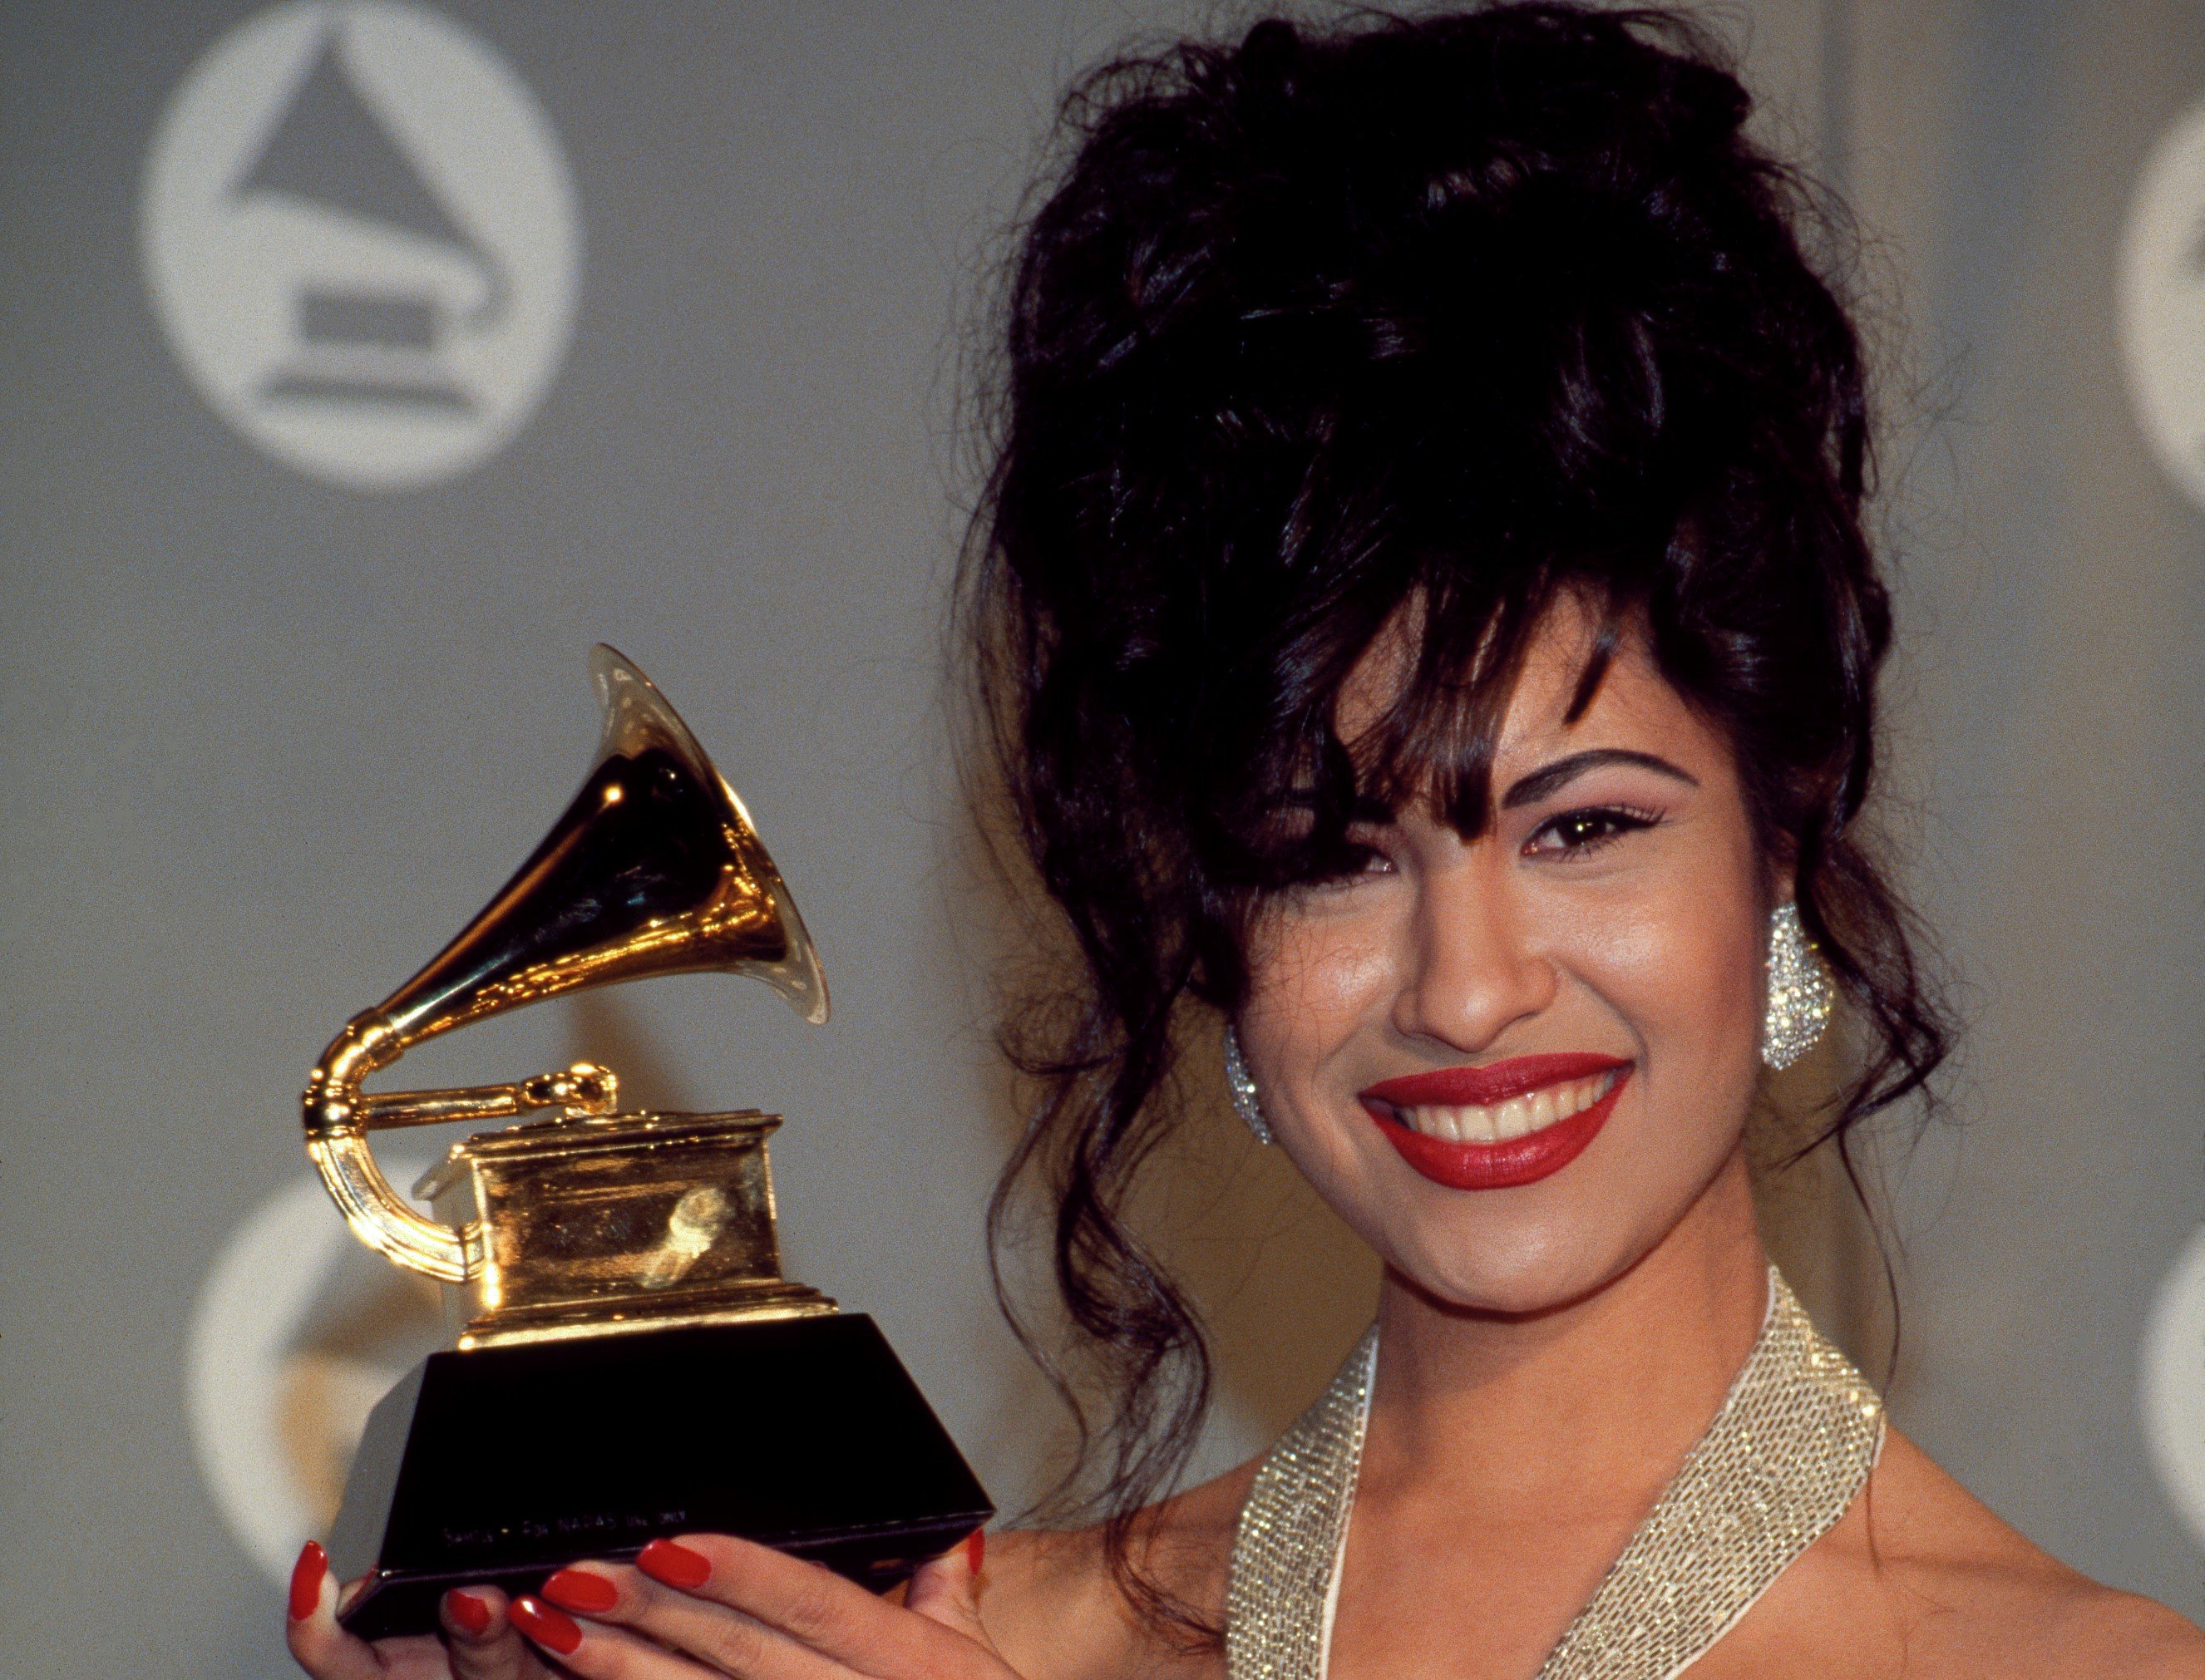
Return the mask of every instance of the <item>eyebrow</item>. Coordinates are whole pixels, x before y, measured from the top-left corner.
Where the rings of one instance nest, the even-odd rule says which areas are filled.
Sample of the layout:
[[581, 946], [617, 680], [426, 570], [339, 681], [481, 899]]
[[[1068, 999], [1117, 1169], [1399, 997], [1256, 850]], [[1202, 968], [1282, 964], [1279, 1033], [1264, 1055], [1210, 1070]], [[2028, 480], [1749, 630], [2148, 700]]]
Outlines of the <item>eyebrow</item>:
[[1593, 749], [1560, 758], [1516, 781], [1500, 801], [1502, 810], [1512, 810], [1539, 801], [1589, 771], [1614, 764], [1632, 764], [1696, 788], [1699, 786], [1696, 778], [1670, 762], [1654, 754], [1623, 749]]

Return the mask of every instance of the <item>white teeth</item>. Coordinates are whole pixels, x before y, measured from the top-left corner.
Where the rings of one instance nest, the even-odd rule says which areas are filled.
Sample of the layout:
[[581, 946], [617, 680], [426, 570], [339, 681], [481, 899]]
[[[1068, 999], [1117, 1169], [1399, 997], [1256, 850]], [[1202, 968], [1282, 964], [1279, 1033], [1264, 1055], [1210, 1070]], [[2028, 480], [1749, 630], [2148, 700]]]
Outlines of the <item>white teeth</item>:
[[1604, 1097], [1615, 1083], [1621, 1070], [1614, 1070], [1578, 1080], [1558, 1083], [1492, 1106], [1423, 1106], [1397, 1110], [1401, 1121], [1419, 1133], [1452, 1142], [1492, 1143], [1513, 1139], [1542, 1129], [1578, 1113]]
[[1523, 1136], [1531, 1129], [1530, 1105], [1526, 1098], [1521, 1096], [1507, 1100], [1499, 1106], [1495, 1116], [1495, 1132], [1499, 1140], [1505, 1141]]

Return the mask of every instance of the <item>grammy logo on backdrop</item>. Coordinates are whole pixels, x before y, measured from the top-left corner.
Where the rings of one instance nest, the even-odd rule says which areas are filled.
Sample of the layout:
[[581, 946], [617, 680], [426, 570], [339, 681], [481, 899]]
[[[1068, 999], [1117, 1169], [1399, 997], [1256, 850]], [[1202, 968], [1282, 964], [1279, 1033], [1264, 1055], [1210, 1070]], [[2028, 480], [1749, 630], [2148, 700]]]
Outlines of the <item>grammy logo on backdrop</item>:
[[467, 413], [476, 406], [443, 364], [443, 351], [454, 311], [449, 291], [472, 295], [472, 313], [487, 325], [508, 299], [509, 288], [497, 258], [457, 222], [419, 167], [393, 142], [350, 80], [335, 39], [325, 40], [281, 122], [259, 153], [237, 193], [288, 199], [305, 216], [350, 222], [362, 239], [413, 253], [422, 270], [371, 278], [337, 271], [299, 276], [292, 346], [262, 385], [263, 401], [296, 400], [414, 405]]
[[[985, 1493], [872, 1321], [781, 1275], [766, 1140], [780, 1119], [753, 1110], [710, 1113], [621, 1112], [614, 1072], [590, 1062], [506, 1085], [368, 1095], [363, 1083], [419, 1042], [479, 1019], [570, 991], [652, 975], [711, 970], [763, 980], [810, 1022], [826, 1019], [828, 995], [810, 936], [746, 811], [669, 704], [633, 665], [603, 645], [591, 656], [605, 721], [597, 755], [579, 794], [513, 879], [443, 953], [381, 1005], [354, 1018], [324, 1051], [302, 1098], [308, 1152], [354, 1234], [397, 1264], [443, 1281], [463, 1322], [455, 1351], [433, 1355], [403, 1378], [371, 1415], [328, 1547], [340, 1579], [366, 1578], [343, 1618], [363, 1637], [434, 1630], [440, 1594], [467, 1581], [532, 1591], [549, 1570], [584, 1558], [631, 1555], [651, 1539], [686, 1530], [732, 1532], [807, 1556], [877, 1588], [892, 1584], [993, 1514]], [[368, 1131], [486, 1119], [517, 1123], [458, 1143], [417, 1189], [436, 1214], [426, 1218], [394, 1192], [369, 1153]]]
[[146, 282], [156, 316], [183, 371], [216, 413], [257, 447], [296, 470], [356, 491], [403, 492], [476, 467], [508, 444], [538, 409], [565, 358], [579, 294], [584, 228], [572, 173], [550, 117], [511, 62], [489, 39], [416, 0], [286, 0], [251, 13], [202, 50], [171, 90], [147, 151], [139, 225]]

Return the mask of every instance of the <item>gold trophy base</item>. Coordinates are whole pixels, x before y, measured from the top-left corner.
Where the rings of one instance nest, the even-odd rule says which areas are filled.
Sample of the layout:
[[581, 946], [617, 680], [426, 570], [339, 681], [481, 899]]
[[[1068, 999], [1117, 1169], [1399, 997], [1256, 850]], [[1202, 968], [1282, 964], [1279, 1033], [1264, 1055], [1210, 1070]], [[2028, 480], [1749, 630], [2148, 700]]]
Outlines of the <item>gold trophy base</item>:
[[465, 1139], [416, 1188], [443, 1222], [463, 1228], [470, 1274], [448, 1297], [461, 1321], [459, 1350], [834, 1313], [835, 1303], [816, 1290], [782, 1278], [766, 1140], [780, 1119], [756, 1110], [716, 1113], [634, 1113], [531, 1123]]
[[715, 1325], [835, 1314], [837, 1303], [808, 1285], [787, 1281], [754, 1287], [726, 1287], [692, 1291], [631, 1303], [609, 1312], [595, 1306], [553, 1307], [474, 1317], [464, 1322], [454, 1344], [459, 1351], [679, 1327]]

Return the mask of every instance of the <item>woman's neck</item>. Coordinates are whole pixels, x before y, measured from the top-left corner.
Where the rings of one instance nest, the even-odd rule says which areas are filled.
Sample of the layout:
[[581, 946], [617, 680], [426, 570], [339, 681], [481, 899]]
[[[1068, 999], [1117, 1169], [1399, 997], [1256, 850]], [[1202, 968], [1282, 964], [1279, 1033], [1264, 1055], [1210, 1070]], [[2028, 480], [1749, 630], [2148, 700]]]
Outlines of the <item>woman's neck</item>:
[[1578, 1301], [1534, 1315], [1494, 1315], [1453, 1309], [1390, 1275], [1382, 1292], [1380, 1351], [1359, 1498], [1375, 1502], [1442, 1500], [1464, 1515], [1473, 1506], [1504, 1521], [1513, 1512], [1576, 1512], [1594, 1522], [1643, 1511], [1705, 1430], [1754, 1345], [1767, 1311], [1767, 1261], [1756, 1226], [1743, 1153], [1733, 1155], [1669, 1235], [1626, 1272]]

